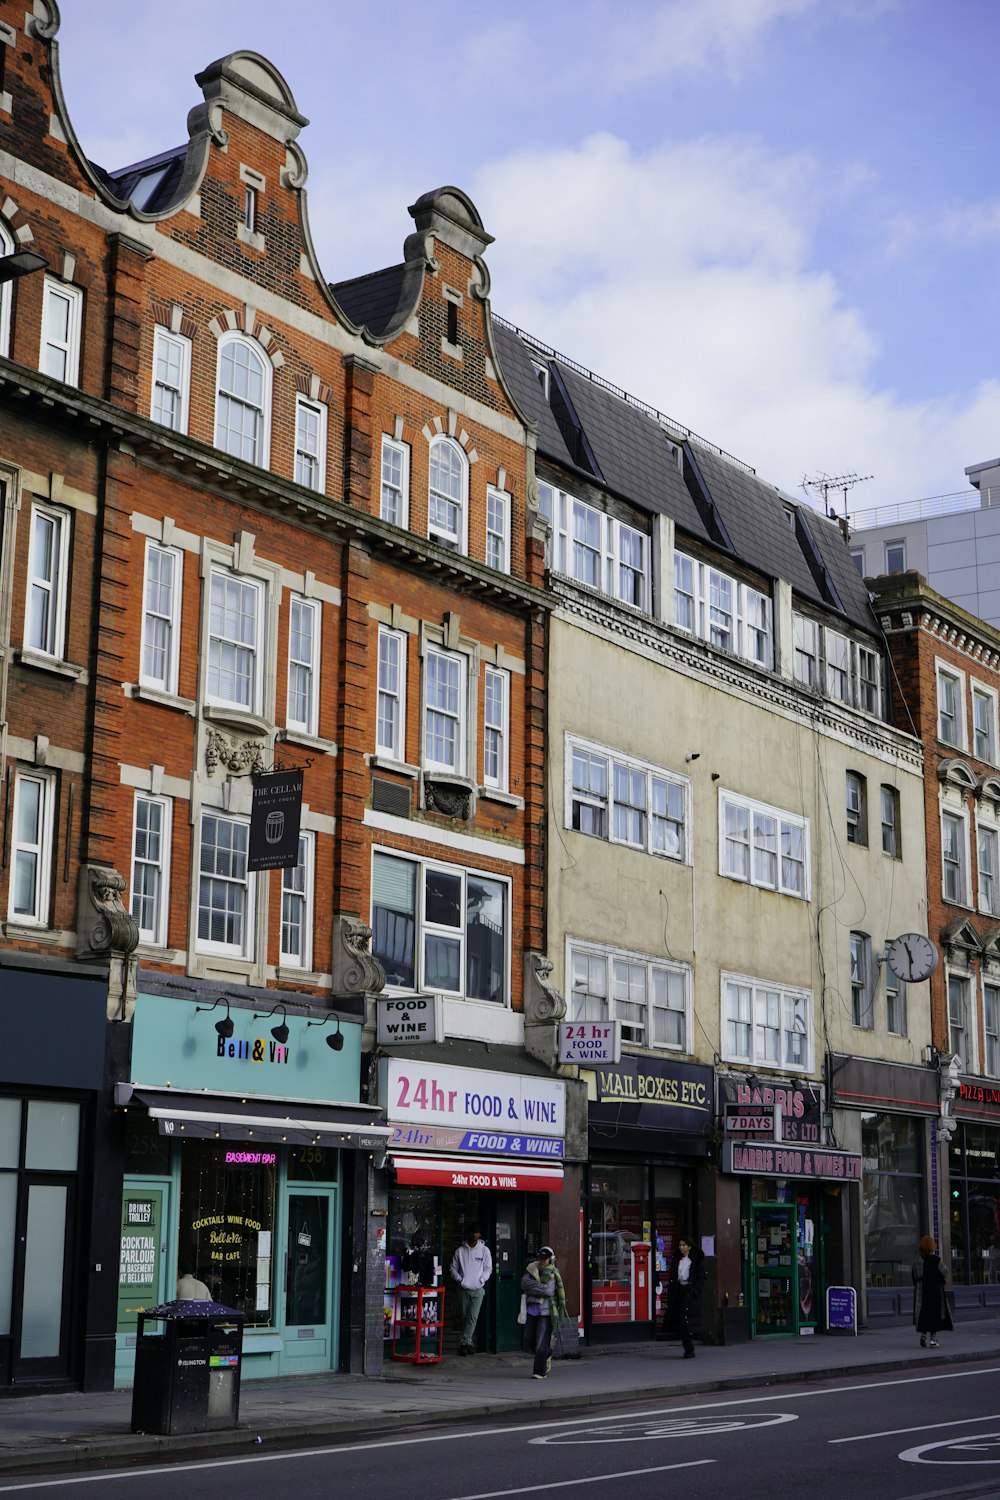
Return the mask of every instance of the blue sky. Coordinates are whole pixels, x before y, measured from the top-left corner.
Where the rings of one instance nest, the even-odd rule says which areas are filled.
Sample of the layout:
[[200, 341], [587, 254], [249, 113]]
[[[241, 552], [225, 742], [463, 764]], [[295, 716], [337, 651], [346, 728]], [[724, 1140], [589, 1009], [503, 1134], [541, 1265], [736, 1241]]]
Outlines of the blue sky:
[[995, 361], [1000, 235], [997, 93], [991, 82], [1000, 40], [1000, 5], [991, 0], [537, 0], [482, 7], [302, 0], [280, 7], [271, 0], [173, 0], [168, 9], [144, 0], [62, 0], [61, 71], [71, 119], [88, 155], [112, 169], [185, 140], [187, 111], [201, 97], [193, 75], [213, 59], [243, 47], [261, 52], [281, 69], [304, 116], [310, 222], [324, 273], [333, 281], [397, 261], [411, 222], [405, 208], [423, 191], [451, 181], [469, 191], [496, 240], [489, 253], [495, 310], [739, 456], [794, 495], [806, 474], [873, 474], [851, 494], [855, 510], [964, 489], [964, 466], [1000, 455], [1000, 372]]

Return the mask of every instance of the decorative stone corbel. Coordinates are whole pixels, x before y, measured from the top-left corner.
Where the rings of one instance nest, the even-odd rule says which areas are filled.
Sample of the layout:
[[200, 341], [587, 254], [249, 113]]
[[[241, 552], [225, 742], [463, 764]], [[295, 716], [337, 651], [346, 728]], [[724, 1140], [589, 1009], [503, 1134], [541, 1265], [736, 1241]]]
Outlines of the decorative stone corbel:
[[542, 954], [529, 952], [525, 954], [524, 973], [524, 1014], [526, 1051], [543, 1062], [555, 1072], [558, 1068], [558, 1024], [566, 1018], [567, 1008], [563, 995], [549, 979], [554, 963]]
[[267, 746], [265, 741], [243, 741], [224, 734], [210, 726], [206, 732], [205, 757], [206, 770], [211, 777], [220, 764], [231, 774], [259, 773], [263, 771], [267, 761]]
[[81, 868], [78, 895], [77, 935], [77, 956], [80, 960], [107, 963], [109, 968], [108, 1019], [130, 1020], [135, 1002], [135, 950], [139, 941], [139, 926], [124, 906], [122, 896], [127, 886], [124, 877], [111, 867], [88, 864]]
[[379, 960], [372, 955], [369, 947], [372, 936], [372, 928], [358, 918], [346, 915], [335, 916], [332, 973], [332, 988], [334, 996], [359, 995], [376, 995], [382, 991], [386, 982], [385, 972]]

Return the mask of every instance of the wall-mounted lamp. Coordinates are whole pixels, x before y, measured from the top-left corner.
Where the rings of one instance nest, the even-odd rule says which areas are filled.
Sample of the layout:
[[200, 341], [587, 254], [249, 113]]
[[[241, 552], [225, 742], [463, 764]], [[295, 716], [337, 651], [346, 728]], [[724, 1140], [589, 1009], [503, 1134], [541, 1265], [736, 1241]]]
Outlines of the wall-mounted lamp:
[[685, 755], [685, 762], [688, 763], [695, 761], [700, 758], [700, 752], [693, 752]]
[[329, 1015], [320, 1020], [306, 1022], [307, 1028], [314, 1026], [325, 1026], [331, 1019], [336, 1021], [337, 1027], [336, 1033], [327, 1035], [325, 1039], [328, 1047], [337, 1052], [341, 1051], [344, 1046], [344, 1037], [341, 1031], [339, 1017]]
[[287, 1023], [287, 1013], [283, 1003], [277, 1003], [269, 1013], [253, 1013], [252, 1019], [270, 1018], [280, 1009], [283, 1018], [279, 1024], [271, 1028], [270, 1034], [280, 1045], [287, 1045], [289, 1038], [289, 1029]]
[[221, 1004], [226, 1006], [226, 1017], [215, 1022], [215, 1028], [220, 1038], [227, 1039], [232, 1037], [235, 1027], [234, 1023], [231, 1018], [229, 1001], [220, 997], [211, 1007], [199, 1006], [195, 1007], [196, 1012], [203, 1011], [211, 1012]]
[[0, 283], [8, 282], [25, 275], [45, 269], [49, 264], [46, 258], [37, 252], [26, 250], [21, 250], [0, 257]]

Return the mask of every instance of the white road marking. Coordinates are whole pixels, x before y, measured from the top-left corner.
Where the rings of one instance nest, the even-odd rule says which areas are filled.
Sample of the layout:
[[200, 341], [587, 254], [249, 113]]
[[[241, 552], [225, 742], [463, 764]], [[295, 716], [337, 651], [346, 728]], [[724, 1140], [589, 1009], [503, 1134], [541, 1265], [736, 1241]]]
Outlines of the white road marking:
[[911, 1433], [961, 1426], [967, 1426], [972, 1423], [992, 1421], [1000, 1419], [1000, 1413], [977, 1417], [973, 1417], [947, 1422], [925, 1422], [916, 1426], [899, 1429], [890, 1429], [882, 1431], [828, 1440], [830, 1445], [836, 1445], [904, 1435]]
[[[901, 1461], [912, 1463], [947, 1465], [957, 1467], [982, 1466], [997, 1466], [1000, 1462], [1000, 1433], [982, 1435], [967, 1446], [961, 1439], [949, 1439], [934, 1443], [919, 1445], [901, 1452], [898, 1456]], [[986, 1451], [980, 1437], [988, 1437], [994, 1440], [994, 1457], [986, 1459], [967, 1459], [962, 1456], [966, 1452]], [[940, 1453], [941, 1457], [929, 1456]], [[948, 1452], [953, 1455], [949, 1459]]]
[[669, 1472], [681, 1469], [712, 1464], [717, 1461], [710, 1459], [699, 1460], [614, 1473], [595, 1475], [512, 1489], [501, 1490], [454, 1498], [457, 1500], [499, 1500], [503, 1497], [531, 1493], [594, 1482], [605, 1482], [613, 1479], [639, 1477], [659, 1472]]
[[530, 1445], [568, 1446], [645, 1441], [666, 1438], [715, 1435], [736, 1431], [752, 1431], [762, 1427], [782, 1424], [799, 1420], [797, 1413], [745, 1413], [729, 1415], [699, 1416], [687, 1413], [677, 1413], [657, 1418], [653, 1416], [637, 1421], [621, 1423], [612, 1427], [557, 1432], [529, 1439]]
[[[540, 1428], [567, 1428], [652, 1417], [677, 1412], [677, 1397], [672, 1406], [636, 1411], [610, 1413], [602, 1417], [589, 1416], [551, 1421], [535, 1421], [513, 1425], [504, 1424], [491, 1428], [427, 1434], [409, 1437], [344, 1445], [333, 1441], [312, 1449], [289, 1449], [263, 1454], [255, 1453], [198, 1463], [173, 1464], [166, 1458], [156, 1467], [145, 1469], [135, 1467], [116, 1472], [106, 1470], [94, 1475], [65, 1477], [0, 1486], [0, 1494], [73, 1484], [102, 1483], [163, 1473], [167, 1470], [177, 1473], [276, 1461], [288, 1463], [297, 1457], [314, 1457], [336, 1452], [371, 1452], [379, 1449], [514, 1435], [520, 1432], [538, 1432]], [[977, 1367], [973, 1370], [954, 1372], [939, 1371], [927, 1375], [887, 1381], [875, 1381], [816, 1390], [785, 1391], [769, 1395], [758, 1392], [749, 1397], [684, 1406], [685, 1411], [708, 1411], [780, 1401], [785, 1402], [903, 1386], [1000, 1374], [1000, 1367]], [[407, 1420], [407, 1413], [398, 1413], [399, 1420]]]

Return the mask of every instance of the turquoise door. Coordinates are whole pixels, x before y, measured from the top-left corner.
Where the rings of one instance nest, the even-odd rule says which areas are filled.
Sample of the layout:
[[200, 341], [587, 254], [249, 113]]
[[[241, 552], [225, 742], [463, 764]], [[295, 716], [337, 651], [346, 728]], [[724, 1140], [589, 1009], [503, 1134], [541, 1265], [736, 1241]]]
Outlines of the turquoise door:
[[336, 1247], [339, 1242], [339, 1219], [336, 1187], [289, 1186], [287, 1199], [283, 1325], [283, 1373], [302, 1373], [333, 1368], [336, 1364], [339, 1279]]

